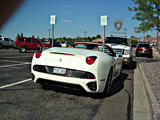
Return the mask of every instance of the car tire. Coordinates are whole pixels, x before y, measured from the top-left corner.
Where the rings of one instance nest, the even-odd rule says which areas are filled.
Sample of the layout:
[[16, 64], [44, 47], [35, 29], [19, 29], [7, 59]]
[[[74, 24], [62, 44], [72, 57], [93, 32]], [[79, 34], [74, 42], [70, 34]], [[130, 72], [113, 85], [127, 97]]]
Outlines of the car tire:
[[42, 89], [44, 90], [48, 90], [48, 86], [44, 83], [40, 83]]
[[113, 72], [111, 67], [111, 71], [110, 69], [107, 79], [106, 85], [104, 90], [102, 94], [103, 97], [108, 96], [112, 95], [111, 94], [111, 92], [112, 82], [111, 84], [112, 80], [112, 72]]
[[20, 54], [21, 53], [25, 53], [26, 51], [26, 47], [24, 46], [20, 46], [19, 49]]
[[3, 47], [2, 43], [1, 45], [0, 43], [0, 49], [4, 48]]
[[111, 90], [112, 82], [111, 84], [112, 80], [112, 70], [110, 70], [107, 80], [106, 89], [106, 94], [109, 95], [111, 94]]

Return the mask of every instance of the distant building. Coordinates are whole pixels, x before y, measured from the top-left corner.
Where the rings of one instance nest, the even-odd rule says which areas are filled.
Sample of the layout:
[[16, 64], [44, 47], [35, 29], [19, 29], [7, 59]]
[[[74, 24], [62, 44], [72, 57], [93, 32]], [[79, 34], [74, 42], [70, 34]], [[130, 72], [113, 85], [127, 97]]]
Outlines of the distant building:
[[[153, 36], [149, 37], [144, 37], [144, 42], [151, 43], [155, 44], [156, 46], [157, 42], [157, 37]], [[160, 38], [159, 39], [160, 41]]]
[[136, 40], [137, 42], [141, 42], [141, 38], [139, 37], [131, 37], [130, 40]]

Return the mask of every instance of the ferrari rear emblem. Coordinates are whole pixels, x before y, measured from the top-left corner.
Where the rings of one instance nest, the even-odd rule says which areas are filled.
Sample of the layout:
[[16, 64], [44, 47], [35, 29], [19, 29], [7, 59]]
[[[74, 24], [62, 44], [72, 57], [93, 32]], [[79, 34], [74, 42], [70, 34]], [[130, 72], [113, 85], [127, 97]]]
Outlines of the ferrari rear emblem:
[[62, 59], [60, 57], [59, 61], [62, 62]]

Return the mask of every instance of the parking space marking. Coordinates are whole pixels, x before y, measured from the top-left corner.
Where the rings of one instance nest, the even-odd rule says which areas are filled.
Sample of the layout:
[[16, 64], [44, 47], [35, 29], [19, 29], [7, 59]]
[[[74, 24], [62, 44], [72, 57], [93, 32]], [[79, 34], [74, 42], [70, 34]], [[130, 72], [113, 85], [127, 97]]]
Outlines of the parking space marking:
[[22, 58], [26, 57], [24, 58], [29, 57], [33, 57], [31, 56], [18, 56], [16, 57], [4, 57], [2, 58], [8, 59], [13, 58], [11, 59], [16, 58]]
[[26, 62], [21, 64], [16, 64], [8, 65], [0, 66], [0, 68], [9, 67], [11, 67], [23, 65], [28, 65], [32, 63]]
[[24, 80], [10, 84], [2, 86], [0, 86], [0, 90], [1, 89], [13, 86], [26, 82], [33, 80], [30, 78], [25, 80]]
[[12, 62], [21, 63], [19, 62], [23, 63], [23, 61], [18, 61], [6, 60], [0, 60], [0, 61], [5, 62]]

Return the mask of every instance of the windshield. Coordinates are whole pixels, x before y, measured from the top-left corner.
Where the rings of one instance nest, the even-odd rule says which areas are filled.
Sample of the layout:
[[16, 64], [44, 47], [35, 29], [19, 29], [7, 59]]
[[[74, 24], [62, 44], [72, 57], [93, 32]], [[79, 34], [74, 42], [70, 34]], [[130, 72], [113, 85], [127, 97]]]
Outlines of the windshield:
[[75, 47], [76, 48], [87, 49], [91, 50], [96, 49], [99, 51], [103, 52], [103, 46], [101, 46], [93, 44], [86, 44], [78, 43], [80, 44], [76, 44]]
[[120, 44], [129, 46], [130, 44], [129, 39], [125, 38], [115, 37], [106, 37], [105, 39], [105, 43], [116, 44]]
[[138, 47], [151, 47], [150, 44], [139, 44]]

